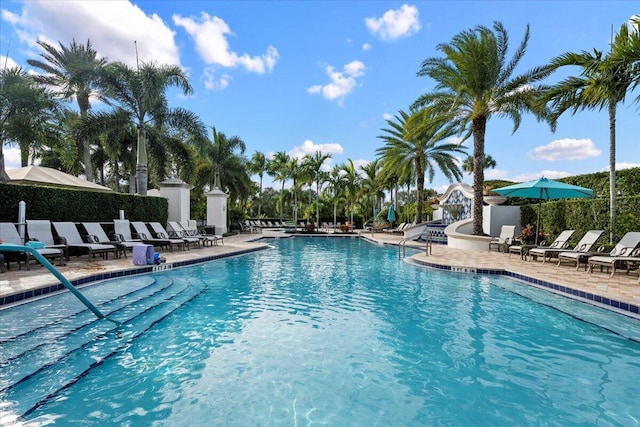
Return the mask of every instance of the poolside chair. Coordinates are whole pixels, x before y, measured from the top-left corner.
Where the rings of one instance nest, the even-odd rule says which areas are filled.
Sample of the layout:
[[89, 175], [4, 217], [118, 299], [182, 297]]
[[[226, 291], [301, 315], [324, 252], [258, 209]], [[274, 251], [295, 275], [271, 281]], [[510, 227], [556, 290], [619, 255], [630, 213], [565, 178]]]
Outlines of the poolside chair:
[[568, 248], [570, 238], [571, 238], [575, 231], [576, 230], [563, 230], [558, 236], [549, 246], [546, 246], [543, 241], [542, 244], [538, 246], [532, 246], [520, 244], [511, 245], [508, 250], [510, 256], [512, 253], [519, 254], [523, 258], [527, 257], [529, 251], [535, 248], [542, 249], [564, 249]]
[[575, 256], [569, 254], [575, 254], [576, 257], [580, 254], [584, 254], [589, 253], [596, 242], [603, 233], [603, 230], [590, 230], [584, 235], [572, 250], [569, 250], [561, 248], [536, 248], [529, 250], [528, 254], [532, 260], [537, 261], [538, 257], [542, 257], [543, 261], [543, 264], [548, 260], [559, 257], [561, 253], [565, 258]]
[[[0, 222], [0, 237], [4, 242], [6, 244], [23, 246], [24, 244], [14, 224], [9, 222]], [[33, 258], [29, 252], [3, 252], [6, 264], [9, 266], [11, 261], [14, 261], [18, 263], [18, 269], [21, 269], [21, 262], [24, 262], [27, 270], [30, 270], [30, 262]], [[58, 260], [58, 265], [60, 266], [64, 265], [64, 253], [63, 249], [49, 248], [36, 249], [35, 250], [46, 258], [54, 260]]]
[[112, 234], [112, 238], [109, 238], [103, 228], [99, 223], [83, 222], [82, 225], [85, 229], [87, 238], [96, 243], [115, 245], [119, 252], [123, 254], [126, 259], [127, 257], [126, 250], [132, 250], [134, 246], [144, 245], [142, 242], [128, 241], [120, 240], [116, 234]]
[[589, 257], [588, 264], [589, 272], [592, 273], [594, 268], [598, 266], [602, 272], [603, 268], [611, 269], [610, 277], [613, 277], [616, 271], [617, 267], [625, 265], [629, 271], [629, 262], [633, 262], [640, 255], [636, 249], [640, 243], [640, 232], [628, 232], [623, 237], [616, 245], [607, 256], [596, 255]]
[[131, 231], [131, 224], [129, 220], [114, 219], [114, 236], [121, 242], [143, 243], [142, 240], [137, 237], [134, 238]]
[[48, 220], [26, 220], [28, 240], [35, 240], [44, 243], [46, 248], [59, 249], [63, 250], [65, 259], [69, 261], [68, 247], [66, 243], [58, 237], [54, 238], [52, 231], [52, 223]]
[[191, 245], [194, 244], [199, 247], [200, 245], [200, 238], [192, 236], [187, 236], [183, 228], [176, 223], [177, 229], [171, 228], [171, 231], [167, 231], [159, 222], [150, 222], [149, 224], [154, 233], [156, 237], [162, 238], [167, 237], [170, 239], [182, 239], [186, 245], [187, 249], [191, 249]]
[[68, 247], [69, 252], [73, 251], [77, 253], [88, 254], [89, 258], [99, 255], [108, 260], [108, 254], [113, 252], [114, 258], [117, 257], [117, 252], [115, 244], [105, 244], [85, 242], [83, 239], [76, 226], [73, 222], [53, 222], [53, 225], [59, 237], [64, 238]]
[[219, 241], [220, 243], [224, 244], [224, 238], [222, 235], [208, 234], [204, 234], [199, 232], [197, 228], [196, 222], [192, 220], [189, 220], [178, 223], [185, 231], [188, 235], [193, 237], [197, 237], [201, 239], [203, 244], [209, 243], [212, 245], [217, 245]]
[[383, 232], [390, 233], [395, 233], [400, 232], [405, 228], [406, 224], [404, 221], [403, 223], [401, 223], [396, 227], [395, 228], [391, 228], [383, 229]]
[[489, 243], [489, 252], [495, 247], [500, 253], [500, 249], [501, 250], [506, 253], [509, 246], [513, 243], [515, 236], [515, 225], [502, 225], [500, 235], [497, 237], [492, 237]]
[[155, 247], [167, 248], [168, 247], [170, 251], [173, 251], [173, 246], [177, 246], [180, 248], [184, 249], [186, 242], [182, 239], [171, 239], [167, 237], [154, 236], [147, 227], [144, 222], [138, 221], [132, 221], [131, 225], [134, 229], [138, 238], [140, 238], [143, 243], [152, 245]]

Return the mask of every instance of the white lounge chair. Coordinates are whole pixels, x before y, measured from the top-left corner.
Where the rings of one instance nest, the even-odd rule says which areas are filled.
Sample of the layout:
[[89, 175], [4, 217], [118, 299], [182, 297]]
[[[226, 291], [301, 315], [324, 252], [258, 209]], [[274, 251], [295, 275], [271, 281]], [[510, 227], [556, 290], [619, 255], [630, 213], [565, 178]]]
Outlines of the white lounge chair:
[[193, 220], [189, 220], [178, 223], [185, 231], [189, 236], [196, 237], [200, 238], [204, 245], [206, 241], [213, 245], [217, 245], [219, 241], [220, 243], [224, 244], [224, 238], [222, 235], [208, 234], [204, 234], [199, 232], [197, 228], [196, 222]]
[[147, 227], [144, 222], [138, 221], [132, 221], [131, 225], [134, 229], [136, 233], [138, 238], [144, 243], [159, 247], [164, 248], [168, 247], [170, 251], [173, 251], [173, 246], [177, 246], [180, 248], [184, 249], [187, 243], [182, 239], [173, 239], [166, 237], [166, 233], [164, 236], [155, 236], [151, 233]]
[[537, 261], [538, 257], [542, 257], [543, 261], [543, 265], [547, 260], [558, 257], [562, 254], [565, 261], [569, 257], [578, 256], [581, 254], [589, 253], [602, 234], [604, 230], [590, 230], [582, 237], [573, 250], [569, 250], [560, 248], [536, 248], [529, 250], [528, 254], [532, 260]]
[[60, 238], [54, 238], [52, 231], [52, 226], [50, 220], [26, 220], [27, 226], [27, 232], [29, 240], [36, 240], [44, 243], [46, 248], [60, 249], [63, 250], [65, 258], [68, 261], [69, 260], [68, 247]]
[[127, 258], [126, 250], [132, 250], [134, 246], [144, 245], [142, 242], [120, 240], [117, 234], [113, 234], [111, 240], [107, 235], [103, 228], [99, 223], [83, 222], [82, 225], [87, 233], [87, 237], [93, 240], [95, 243], [110, 244], [116, 245], [125, 258]]
[[496, 237], [492, 237], [489, 243], [489, 252], [495, 247], [500, 253], [500, 249], [501, 250], [506, 253], [509, 246], [513, 243], [515, 236], [515, 225], [502, 225], [500, 235]]
[[617, 268], [624, 265], [629, 271], [629, 263], [634, 261], [640, 255], [636, 249], [640, 242], [640, 232], [628, 232], [623, 237], [616, 245], [609, 254], [608, 256], [596, 255], [589, 257], [588, 262], [589, 271], [592, 273], [595, 267], [600, 267], [600, 271], [604, 268], [611, 269], [611, 278], [615, 273]]
[[149, 224], [157, 237], [167, 236], [168, 238], [182, 239], [187, 245], [189, 247], [193, 244], [199, 247], [201, 246], [201, 238], [193, 236], [189, 236], [180, 224], [176, 221], [169, 221], [168, 226], [170, 230], [165, 229], [161, 224], [157, 222], [153, 222]]
[[563, 230], [558, 236], [550, 245], [546, 246], [543, 241], [541, 245], [533, 247], [521, 244], [510, 245], [508, 250], [510, 255], [513, 253], [519, 254], [522, 258], [527, 256], [529, 251], [533, 249], [564, 249], [568, 248], [570, 238], [571, 238], [575, 231], [576, 230]]

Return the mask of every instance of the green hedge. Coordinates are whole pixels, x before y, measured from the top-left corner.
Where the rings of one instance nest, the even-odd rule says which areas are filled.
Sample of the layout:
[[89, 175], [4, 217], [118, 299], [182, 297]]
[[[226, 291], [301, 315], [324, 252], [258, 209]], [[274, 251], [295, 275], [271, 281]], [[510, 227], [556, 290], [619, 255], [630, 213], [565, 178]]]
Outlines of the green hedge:
[[[603, 237], [609, 235], [609, 198], [598, 198], [594, 199], [577, 199], [542, 202], [540, 216], [540, 229], [549, 234], [552, 239], [565, 229], [576, 229], [575, 235], [581, 236], [587, 231], [593, 229], [605, 230]], [[640, 231], [640, 195], [626, 197], [616, 197], [617, 212], [614, 234], [614, 241], [619, 240], [627, 231]], [[521, 205], [521, 225], [536, 224], [539, 204]]]
[[100, 192], [52, 187], [26, 185], [6, 183], [0, 183], [0, 221], [18, 222], [18, 206], [20, 201], [26, 201], [26, 219], [47, 219], [53, 221], [94, 222], [109, 222], [119, 217], [119, 211], [124, 210], [127, 219], [149, 222], [155, 221], [166, 224], [168, 216], [168, 200], [164, 198], [143, 196], [112, 192]]

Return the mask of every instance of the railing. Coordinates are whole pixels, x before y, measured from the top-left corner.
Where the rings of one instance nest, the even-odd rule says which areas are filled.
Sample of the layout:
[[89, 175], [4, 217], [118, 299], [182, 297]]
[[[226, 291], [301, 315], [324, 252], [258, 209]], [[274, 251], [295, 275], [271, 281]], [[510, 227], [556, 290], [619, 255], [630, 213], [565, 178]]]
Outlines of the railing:
[[7, 252], [25, 252], [30, 254], [46, 268], [77, 298], [91, 311], [100, 319], [104, 319], [112, 322], [119, 326], [120, 326], [120, 322], [111, 319], [103, 314], [81, 293], [41, 254], [32, 247], [12, 244], [0, 244], [0, 250]]
[[423, 223], [418, 225], [417, 225], [408, 229], [404, 230], [404, 238], [399, 241], [398, 246], [398, 252], [399, 260], [406, 256], [406, 242], [413, 240], [421, 236], [426, 233], [427, 227], [427, 223]]

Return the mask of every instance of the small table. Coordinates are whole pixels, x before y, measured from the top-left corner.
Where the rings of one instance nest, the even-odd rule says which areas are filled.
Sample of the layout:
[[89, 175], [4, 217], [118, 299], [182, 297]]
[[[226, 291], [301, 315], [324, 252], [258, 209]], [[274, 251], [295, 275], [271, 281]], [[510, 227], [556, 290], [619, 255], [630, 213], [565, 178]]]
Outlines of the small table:
[[519, 254], [522, 260], [527, 260], [528, 254], [530, 249], [537, 247], [537, 245], [531, 244], [523, 244], [519, 245], [514, 245], [509, 247], [509, 254], [513, 253], [518, 254]]

